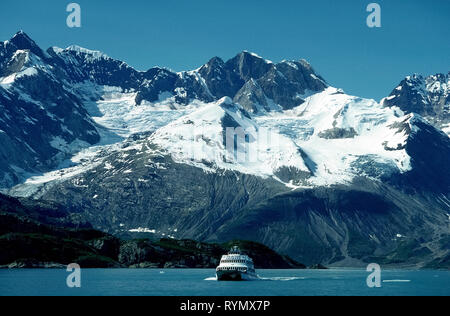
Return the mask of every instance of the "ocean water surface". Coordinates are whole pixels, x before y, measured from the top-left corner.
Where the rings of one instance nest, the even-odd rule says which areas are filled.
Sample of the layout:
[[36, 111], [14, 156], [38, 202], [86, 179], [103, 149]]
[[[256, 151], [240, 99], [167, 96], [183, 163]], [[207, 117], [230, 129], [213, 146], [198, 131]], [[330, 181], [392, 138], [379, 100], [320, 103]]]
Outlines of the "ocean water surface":
[[25, 269], [23, 270], [0, 270], [0, 295], [19, 295], [23, 296], [36, 295], [55, 296], [59, 295], [68, 296], [88, 295], [113, 296], [121, 295], [132, 296], [283, 296], [325, 295], [329, 296], [342, 295], [348, 296], [359, 295], [389, 295], [433, 295], [446, 296], [450, 295], [450, 271], [418, 270], [383, 270], [381, 274], [382, 283], [380, 288], [369, 288], [366, 283], [366, 279], [369, 273], [364, 270], [352, 269], [306, 270], [257, 270], [261, 280], [241, 282], [219, 282], [215, 280], [215, 270], [209, 269], [81, 269], [81, 288], [69, 288], [65, 282], [70, 273], [60, 269]]

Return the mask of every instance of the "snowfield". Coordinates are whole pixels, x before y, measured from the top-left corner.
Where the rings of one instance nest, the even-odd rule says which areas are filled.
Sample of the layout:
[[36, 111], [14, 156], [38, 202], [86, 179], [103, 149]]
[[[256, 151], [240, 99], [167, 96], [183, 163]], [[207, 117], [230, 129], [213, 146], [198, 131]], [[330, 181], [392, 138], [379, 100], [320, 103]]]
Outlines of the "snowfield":
[[[228, 170], [265, 177], [272, 177], [291, 188], [307, 187], [351, 182], [355, 176], [364, 175], [377, 178], [377, 174], [365, 174], [364, 165], [370, 163], [387, 172], [405, 172], [411, 169], [410, 158], [404, 148], [408, 138], [414, 131], [414, 115], [406, 115], [396, 107], [386, 108], [374, 101], [344, 94], [342, 90], [331, 87], [322, 92], [307, 97], [304, 103], [290, 110], [273, 112], [252, 116], [227, 97], [212, 103], [195, 102], [186, 106], [176, 105], [170, 95], [164, 95], [158, 102], [135, 105], [135, 92], [124, 92], [114, 87], [86, 85], [84, 89], [86, 98], [84, 105], [101, 130], [102, 140], [98, 145], [80, 151], [69, 161], [62, 162], [60, 169], [40, 176], [31, 177], [23, 184], [17, 186], [10, 191], [13, 195], [26, 196], [34, 193], [39, 187], [70, 178], [98, 166], [109, 153], [126, 150], [121, 143], [136, 134], [147, 135], [147, 143], [155, 145], [162, 154], [169, 155], [177, 162], [201, 168], [208, 172]], [[308, 174], [305, 179], [280, 179], [277, 174], [284, 168]], [[97, 102], [91, 101], [91, 96], [101, 96]], [[55, 146], [69, 146], [55, 140]], [[407, 123], [411, 132], [400, 127]], [[149, 146], [139, 146], [140, 149], [148, 151]]]
[[[330, 87], [324, 91], [307, 98], [305, 103], [291, 110], [262, 117], [257, 117], [256, 121], [262, 126], [279, 131], [292, 139], [308, 156], [317, 166], [314, 177], [311, 181], [313, 185], [326, 185], [350, 182], [360, 170], [354, 170], [353, 165], [360, 157], [369, 157], [379, 163], [389, 166], [393, 164], [402, 172], [410, 170], [410, 158], [404, 149], [394, 150], [389, 149], [403, 148], [409, 135], [391, 127], [397, 123], [402, 122], [406, 117], [398, 108], [384, 108], [374, 101], [347, 95], [334, 88]], [[325, 138], [326, 131], [347, 131], [348, 136], [332, 138]]]
[[[307, 172], [308, 170], [294, 142], [287, 137], [267, 129], [263, 129], [244, 113], [242, 108], [232, 102], [231, 98], [225, 97], [175, 121], [160, 129], [150, 137], [150, 142], [155, 144], [172, 155], [175, 161], [197, 166], [209, 171], [217, 169], [233, 170], [248, 174], [255, 174], [263, 177], [272, 176], [280, 167], [291, 167]], [[206, 166], [212, 163], [214, 167]], [[247, 134], [247, 141], [245, 141], [245, 134]]]

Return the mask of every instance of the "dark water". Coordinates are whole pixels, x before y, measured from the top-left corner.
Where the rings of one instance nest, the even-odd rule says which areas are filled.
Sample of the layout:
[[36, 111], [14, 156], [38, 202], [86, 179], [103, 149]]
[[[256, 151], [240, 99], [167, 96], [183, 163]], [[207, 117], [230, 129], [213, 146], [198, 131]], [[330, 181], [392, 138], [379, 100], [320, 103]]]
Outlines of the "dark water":
[[366, 279], [369, 273], [364, 270], [352, 270], [348, 269], [330, 270], [257, 270], [261, 280], [244, 282], [218, 282], [214, 280], [214, 269], [190, 269], [186, 270], [178, 269], [158, 270], [150, 269], [146, 270], [126, 269], [81, 269], [81, 288], [69, 288], [66, 284], [66, 279], [69, 273], [64, 270], [0, 270], [0, 295], [131, 295], [206, 296], [210, 295], [227, 296], [237, 296], [246, 295], [250, 296], [319, 295], [450, 295], [450, 271], [434, 271], [428, 270], [420, 271], [388, 270], [382, 271], [382, 288], [369, 288], [366, 284]]

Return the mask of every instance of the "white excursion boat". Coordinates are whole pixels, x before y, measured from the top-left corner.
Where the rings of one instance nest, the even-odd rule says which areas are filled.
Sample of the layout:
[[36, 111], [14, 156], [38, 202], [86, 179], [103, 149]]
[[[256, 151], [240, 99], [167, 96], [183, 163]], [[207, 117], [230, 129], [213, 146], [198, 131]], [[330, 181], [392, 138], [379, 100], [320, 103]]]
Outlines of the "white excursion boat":
[[220, 264], [216, 269], [216, 276], [218, 281], [232, 281], [251, 280], [258, 279], [256, 272], [254, 268], [253, 260], [245, 254], [241, 253], [240, 249], [235, 245], [228, 253], [227, 255], [223, 255], [221, 259]]

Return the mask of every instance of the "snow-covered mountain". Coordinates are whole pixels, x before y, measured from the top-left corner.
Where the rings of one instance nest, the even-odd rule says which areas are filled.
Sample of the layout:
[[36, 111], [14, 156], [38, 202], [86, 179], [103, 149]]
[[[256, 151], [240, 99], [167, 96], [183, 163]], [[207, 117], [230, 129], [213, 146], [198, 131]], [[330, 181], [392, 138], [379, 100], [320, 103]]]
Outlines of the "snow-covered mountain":
[[385, 106], [398, 106], [406, 113], [418, 113], [431, 123], [445, 131], [450, 136], [450, 73], [444, 74], [438, 74], [425, 77], [416, 74], [405, 78], [391, 93], [388, 97], [383, 99], [382, 102]]
[[[21, 31], [14, 35], [10, 40], [0, 43], [0, 104], [5, 109], [0, 115], [0, 129], [4, 144], [0, 172], [0, 187], [8, 187], [23, 181], [29, 176], [54, 169], [60, 164], [66, 165], [65, 158], [100, 141], [100, 133], [104, 136], [100, 144], [110, 143], [139, 132], [153, 131], [190, 110], [209, 102], [214, 102], [225, 96], [236, 99], [250, 112], [270, 111], [279, 108], [290, 108], [303, 102], [302, 97], [314, 92], [321, 91], [327, 86], [324, 82], [305, 61], [274, 64], [252, 53], [244, 51], [225, 63], [217, 56], [197, 70], [176, 73], [167, 69], [156, 67], [144, 72], [136, 70], [121, 61], [115, 60], [100, 52], [87, 49], [74, 45], [64, 49], [52, 47], [45, 52], [27, 35]], [[249, 99], [252, 94], [259, 96], [258, 102]], [[111, 132], [118, 136], [111, 141]], [[254, 82], [254, 86], [247, 83]]]
[[[442, 111], [426, 112], [425, 120], [409, 103], [388, 103], [405, 99], [395, 93], [381, 102], [348, 95], [341, 90], [330, 86], [305, 60], [274, 63], [246, 50], [226, 62], [216, 56], [196, 70], [179, 72], [157, 67], [144, 71], [139, 71], [100, 52], [74, 46], [64, 49], [53, 47], [44, 52], [22, 31], [9, 40], [0, 44], [0, 107], [5, 108], [0, 114], [0, 185], [13, 195], [38, 198], [63, 204], [100, 229], [114, 233], [141, 231], [151, 232], [158, 236], [212, 240], [243, 238], [260, 241], [305, 263], [348, 263], [354, 260], [383, 260], [387, 263], [438, 264], [448, 261], [448, 215], [450, 211], [450, 137], [426, 121], [442, 122], [441, 115], [448, 106], [447, 79], [437, 78], [433, 85], [427, 78], [422, 93], [434, 104], [443, 104]], [[412, 253], [409, 258], [397, 258], [408, 251]], [[409, 84], [395, 91], [408, 91]]]
[[62, 161], [82, 148], [90, 146], [98, 142], [100, 138], [94, 123], [83, 106], [80, 97], [73, 93], [71, 87], [60, 74], [60, 69], [54, 66], [49, 55], [41, 50], [25, 33], [19, 32], [10, 41], [0, 42], [0, 141], [2, 145], [0, 149], [0, 187], [10, 186], [22, 181], [32, 173], [40, 173], [54, 168]]

